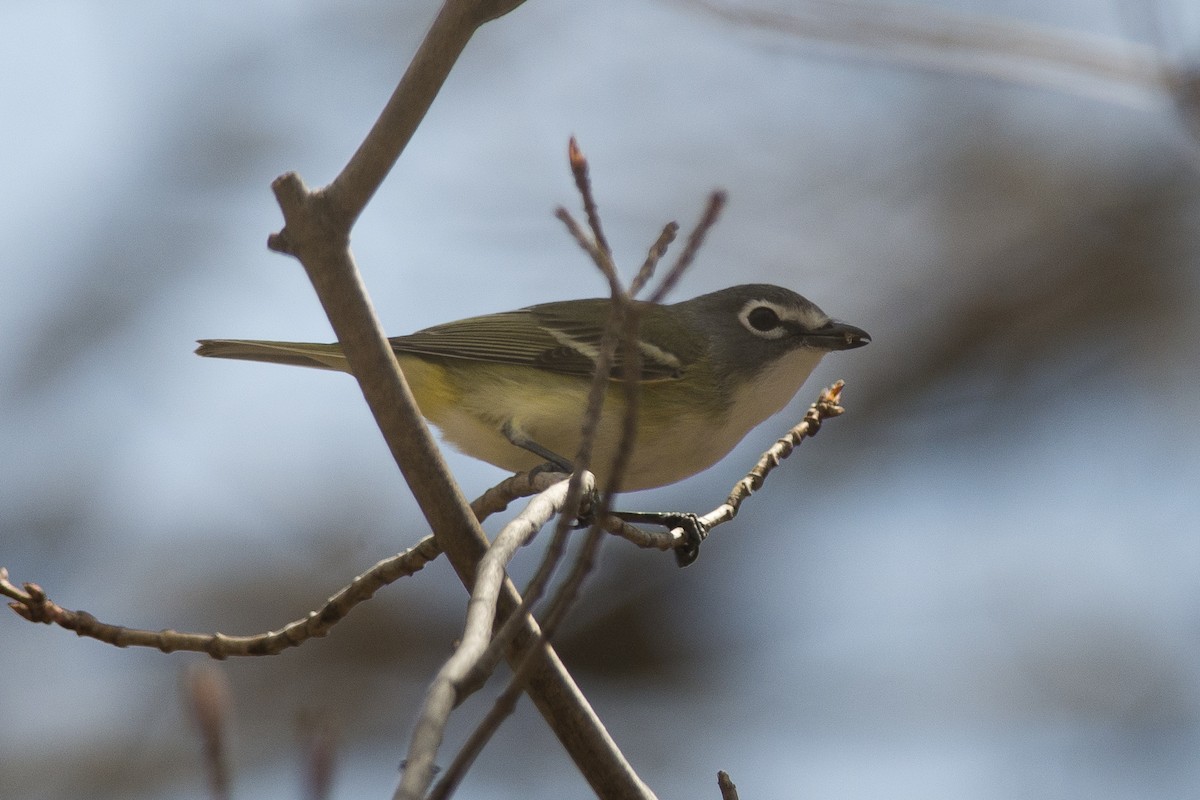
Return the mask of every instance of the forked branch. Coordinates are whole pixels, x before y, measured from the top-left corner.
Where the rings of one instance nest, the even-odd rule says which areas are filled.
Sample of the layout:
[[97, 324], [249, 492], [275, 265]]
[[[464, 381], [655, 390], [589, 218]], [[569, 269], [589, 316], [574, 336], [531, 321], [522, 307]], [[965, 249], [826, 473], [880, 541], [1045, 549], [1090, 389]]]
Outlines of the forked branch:
[[[413, 61], [379, 119], [343, 172], [327, 188], [310, 192], [296, 174], [283, 175], [272, 184], [285, 219], [285, 228], [268, 239], [270, 248], [298, 257], [311, 281], [380, 430], [438, 541], [465, 586], [474, 587], [477, 565], [488, 543], [430, 436], [371, 305], [349, 249], [350, 228], [404, 148], [468, 40], [480, 25], [519, 4], [513, 0], [447, 0]], [[505, 656], [516, 661], [532, 649], [535, 666], [524, 686], [595, 792], [605, 797], [646, 799], [653, 796], [633, 772], [550, 647], [541, 642], [534, 621], [525, 619]], [[504, 618], [521, 603], [514, 587], [505, 580], [497, 613]]]

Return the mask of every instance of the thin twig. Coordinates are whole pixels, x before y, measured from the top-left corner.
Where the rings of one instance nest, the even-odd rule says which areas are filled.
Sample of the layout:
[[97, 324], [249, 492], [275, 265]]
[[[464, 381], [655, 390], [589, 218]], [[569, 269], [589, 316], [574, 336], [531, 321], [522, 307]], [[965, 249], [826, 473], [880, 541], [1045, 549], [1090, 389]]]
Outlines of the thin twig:
[[[536, 573], [527, 586], [517, 613], [507, 619], [493, 641], [493, 648], [506, 647], [514, 634], [516, 624], [540, 598], [566, 546], [566, 540], [572, 520], [577, 517], [585, 492], [585, 479], [592, 464], [594, 442], [602, 414], [614, 358], [615, 344], [615, 331], [625, 318], [627, 298], [621, 285], [603, 234], [590, 184], [586, 159], [573, 136], [569, 148], [570, 165], [590, 220], [594, 236], [589, 237], [565, 208], [559, 208], [556, 214], [579, 244], [592, 255], [593, 260], [610, 284], [612, 307], [596, 362], [581, 423], [580, 440], [573, 462], [574, 472], [570, 480], [564, 511], [559, 517], [551, 543]], [[588, 482], [586, 493], [592, 491]]]
[[[485, 652], [477, 661], [470, 674], [463, 678], [459, 691], [459, 703], [467, 695], [479, 689], [493, 673], [500, 659], [523, 622], [523, 617], [530, 613], [540, 600], [553, 573], [565, 550], [570, 531], [570, 515], [565, 512], [567, 505], [572, 502], [571, 488], [568, 484], [568, 495], [550, 544], [546, 549], [535, 573], [523, 589], [521, 604], [503, 623], [495, 633]], [[594, 487], [594, 476], [586, 470], [578, 472], [580, 483], [578, 491], [581, 496], [591, 495]], [[560, 480], [568, 480], [564, 475]]]
[[232, 657], [276, 655], [286, 649], [297, 646], [312, 638], [323, 637], [357, 605], [369, 599], [382, 587], [420, 570], [441, 552], [432, 536], [428, 536], [412, 548], [378, 562], [336, 593], [320, 608], [274, 631], [246, 636], [231, 636], [220, 633], [187, 633], [168, 629], [156, 631], [132, 628], [101, 622], [88, 612], [66, 609], [53, 602], [39, 585], [26, 582], [21, 590], [9, 582], [7, 570], [0, 568], [0, 593], [15, 601], [8, 605], [19, 615], [30, 621], [56, 625], [83, 636], [121, 647], [149, 647], [168, 653], [178, 651], [202, 652], [218, 660]]
[[817, 401], [812, 404], [806, 412], [802, 421], [792, 428], [764, 453], [748, 474], [736, 483], [725, 502], [707, 514], [700, 517], [700, 522], [706, 531], [731, 520], [736, 516], [743, 502], [752, 494], [761, 488], [769, 474], [806, 438], [811, 438], [819, 431], [824, 420], [841, 415], [845, 410], [839, 403], [844, 381], [839, 380], [823, 390]]
[[[752, 469], [735, 484], [725, 502], [697, 519], [706, 535], [715, 527], [733, 519], [746, 499], [761, 488], [767, 477], [806, 438], [810, 438], [816, 434], [825, 420], [841, 415], [845, 411], [840, 404], [840, 396], [845, 382], [839, 380], [824, 390], [806, 412], [801, 422], [794, 426], [762, 454]], [[625, 539], [640, 547], [665, 551], [675, 549], [688, 541], [684, 530], [679, 528], [663, 531], [650, 531], [610, 515], [604, 519], [604, 529]]]
[[[613, 297], [613, 309], [603, 337], [583, 419], [580, 442], [563, 512], [559, 517], [552, 539], [535, 573], [522, 592], [522, 601], [516, 612], [508, 617], [496, 633], [487, 651], [479, 660], [474, 674], [464, 681], [466, 690], [473, 690], [481, 685], [494, 668], [497, 653], [507, 648], [524, 616], [529, 613], [542, 596], [565, 550], [572, 519], [578, 515], [579, 504], [584, 496], [592, 492], [592, 475], [586, 471], [591, 461], [593, 444], [601, 415], [612, 365], [616, 337], [613, 329], [624, 317], [626, 297], [613, 270], [615, 293]], [[495, 730], [483, 728], [489, 720], [485, 719], [457, 755], [451, 766], [439, 781], [433, 792], [433, 796], [447, 796], [462, 778], [479, 751]], [[560, 209], [559, 216], [578, 239], [587, 237], [566, 209]], [[607, 258], [593, 241], [587, 251], [592, 252], [598, 266]], [[504, 714], [493, 720], [496, 727], [508, 714]], [[524, 675], [527, 669], [517, 668], [517, 674]], [[576, 148], [572, 148], [577, 157], [582, 159]]]
[[[477, 724], [428, 796], [425, 800], [447, 800], [459, 784], [486, 744], [515, 709], [522, 691], [521, 686], [534, 662], [527, 658], [519, 666], [511, 679], [482, 720]], [[549, 642], [576, 596], [584, 580], [594, 566], [596, 553], [605, 533], [602, 527], [593, 525], [588, 534], [570, 573], [553, 600], [543, 627], [542, 637]]]
[[520, 6], [525, 0], [448, 0], [442, 7], [396, 88], [370, 131], [342, 171], [323, 192], [328, 210], [338, 216], [349, 229], [387, 176], [424, 117], [451, 70], [472, 36], [482, 25]]
[[559, 473], [542, 471], [535, 474], [531, 472], [523, 472], [509, 477], [487, 490], [479, 497], [471, 503], [471, 509], [480, 523], [493, 514], [504, 511], [514, 500], [540, 493], [569, 476]]
[[[574, 473], [570, 483], [564, 512], [557, 522], [551, 545], [537, 572], [527, 587], [520, 609], [523, 614], [539, 599], [565, 549], [566, 539], [572, 519], [577, 517], [584, 494], [584, 474], [591, 468], [594, 442], [603, 412], [613, 365], [618, 335], [630, 313], [630, 300], [621, 283], [611, 256], [611, 249], [605, 239], [589, 176], [589, 165], [575, 138], [571, 137], [569, 144], [569, 163], [592, 230], [590, 238], [567, 209], [559, 207], [556, 214], [574, 238], [589, 254], [610, 285], [611, 308], [597, 357], [581, 425], [580, 442], [574, 457]], [[513, 634], [511, 617], [496, 635], [494, 646], [502, 646]]]
[[[641, 352], [638, 346], [639, 315], [628, 294], [622, 293], [613, 297], [614, 309], [604, 336], [601, 353], [611, 353], [613, 338], [619, 338], [625, 372], [622, 382], [625, 396], [625, 410], [622, 429], [614, 460], [608, 471], [609, 478], [600, 501], [592, 511], [595, 517], [570, 573], [560, 586], [549, 604], [542, 625], [542, 638], [549, 642], [576, 599], [587, 576], [594, 567], [598, 548], [606, 536], [602, 522], [608, 516], [634, 448], [640, 409]], [[494, 706], [502, 709], [515, 707], [515, 700], [531, 663], [527, 658], [517, 669], [504, 694], [512, 697], [501, 697]], [[565, 533], [565, 518], [560, 517], [558, 535]], [[497, 725], [507, 713], [489, 720]], [[444, 782], [450, 784], [454, 779], [449, 770]], [[488, 739], [485, 735], [479, 743], [480, 747]], [[539, 595], [544, 585], [543, 580], [538, 586]], [[467, 756], [468, 764], [474, 756]], [[477, 730], [486, 730], [481, 724]], [[595, 417], [599, 416], [599, 405]]]
[[721, 792], [722, 800], [739, 800], [739, 797], [736, 786], [733, 782], [729, 774], [723, 771], [718, 771], [718, 785]]
[[658, 238], [649, 250], [647, 256], [629, 288], [628, 293], [630, 297], [636, 297], [653, 275], [654, 271], [670, 245], [674, 240], [677, 234], [679, 226], [677, 222], [672, 221], [666, 225]]
[[[594, 262], [607, 277], [613, 290], [612, 311], [603, 336], [583, 416], [580, 439], [563, 514], [559, 517], [552, 539], [537, 570], [525, 588], [516, 613], [509, 615], [496, 633], [486, 655], [479, 660], [478, 671], [466, 685], [473, 688], [481, 684], [494, 667], [495, 654], [508, 647], [523, 618], [540, 599], [565, 549], [572, 519], [578, 516], [579, 506], [584, 496], [592, 491], [589, 472], [594, 442], [602, 412], [613, 361], [616, 337], [614, 330], [623, 323], [626, 300], [613, 264], [607, 253], [584, 230], [565, 208], [560, 207], [555, 213], [579, 244], [592, 256]], [[581, 173], [584, 181], [579, 191], [587, 191], [590, 199], [590, 183], [586, 181], [588, 163], [572, 137], [570, 149], [572, 169], [579, 183]], [[585, 205], [590, 202], [595, 210], [594, 200], [585, 199]], [[600, 228], [598, 218], [594, 229]]]
[[467, 609], [467, 619], [458, 649], [445, 663], [430, 686], [422, 709], [414, 728], [402, 778], [394, 797], [398, 800], [417, 800], [422, 797], [432, 780], [436, 755], [441, 744], [446, 723], [458, 700], [458, 686], [470, 673], [488, 647], [497, 610], [497, 603], [505, 578], [505, 568], [518, 548], [526, 544], [562, 507], [567, 495], [568, 481], [562, 481], [531, 500], [525, 510], [501, 530], [478, 566], [476, 582]]
[[667, 530], [648, 530], [630, 523], [610, 514], [604, 521], [605, 530], [611, 534], [619, 536], [644, 549], [655, 549], [663, 551], [672, 551], [682, 546], [687, 542], [687, 538], [682, 529], [678, 528]]
[[[568, 158], [577, 189], [581, 196], [584, 206], [585, 214], [595, 242], [600, 251], [605, 254], [607, 262], [611, 263], [612, 250], [603, 232], [597, 205], [592, 190], [589, 174], [589, 165], [578, 145], [574, 136], [569, 138]], [[601, 266], [602, 272], [605, 267]]]
[[610, 255], [605, 252], [574, 218], [566, 208], [560, 207], [555, 210], [555, 217], [562, 221], [578, 245], [588, 253], [598, 267], [609, 284], [611, 293], [615, 294], [625, 292], [621, 286], [615, 265], [612, 260]]
[[650, 296], [649, 301], [656, 303], [661, 302], [682, 276], [683, 272], [691, 265], [707, 234], [716, 223], [728, 197], [724, 191], [718, 190], [711, 193], [701, 218], [689, 236], [683, 249], [655, 292]]
[[[638, 345], [640, 314], [632, 299], [632, 292], [621, 288], [606, 245], [595, 240], [601, 226], [598, 218], [592, 222], [593, 236], [590, 240], [566, 209], [560, 208], [557, 214], [580, 245], [591, 255], [596, 266], [609, 278], [612, 289], [612, 310], [602, 340], [584, 425], [582, 451], [588, 456], [602, 409], [605, 390], [615, 348], [621, 347], [625, 406], [621, 434], [602, 499], [592, 511], [595, 518], [571, 571], [550, 603], [543, 625], [543, 638], [549, 642], [577, 597], [584, 581], [593, 568], [599, 547], [605, 536], [604, 525], [634, 448], [640, 409], [641, 349]], [[528, 658], [520, 664], [510, 682], [484, 718], [475, 728], [431, 793], [428, 800], [445, 800], [455, 789], [486, 743], [515, 708], [521, 686], [532, 663]], [[565, 545], [566, 518], [560, 517], [554, 540], [553, 553], [544, 559], [534, 583], [537, 588], [526, 588], [526, 603], [532, 593], [540, 594]], [[675, 234], [677, 225], [670, 223], [653, 246], [635, 281], [639, 290], [649, 278], [658, 260]], [[571, 146], [572, 166], [576, 181], [590, 215], [595, 207], [588, 182], [586, 161], [572, 138]], [[705, 231], [715, 222], [716, 212], [706, 215]], [[703, 235], [693, 235], [693, 253]], [[690, 256], [676, 272], [676, 279], [691, 260]], [[495, 639], [502, 641], [506, 631], [502, 630]]]

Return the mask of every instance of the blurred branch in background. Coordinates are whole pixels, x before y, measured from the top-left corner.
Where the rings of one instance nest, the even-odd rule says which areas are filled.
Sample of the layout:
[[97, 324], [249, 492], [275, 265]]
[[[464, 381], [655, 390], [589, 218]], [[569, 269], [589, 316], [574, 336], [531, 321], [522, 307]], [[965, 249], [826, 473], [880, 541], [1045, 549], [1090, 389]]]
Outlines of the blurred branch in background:
[[[878, 385], [887, 387], [885, 395], [873, 392], [857, 432], [866, 447], [872, 422], [881, 423], [881, 405], [919, 409], [932, 390], [939, 394], [939, 428], [945, 437], [981, 436], [1006, 430], [1018, 408], [1050, 404], [1111, 382], [1115, 372], [1131, 368], [1151, 385], [1179, 370], [1191, 345], [1179, 336], [1194, 314], [1187, 289], [1188, 241], [1195, 233], [1191, 217], [1198, 199], [1187, 175], [1143, 175], [1140, 185], [1128, 184], [1115, 194], [1078, 196], [1075, 206], [1061, 206], [1051, 194], [1031, 185], [1025, 197], [1030, 206], [1028, 230], [960, 269], [964, 288], [938, 300], [948, 304], [936, 312], [936, 327], [913, 329], [909, 355], [902, 363], [882, 365]], [[1002, 153], [981, 154], [968, 147], [959, 160], [977, 166], [990, 160], [998, 171], [1011, 167]], [[969, 225], [956, 234], [967, 239], [973, 234]]]
[[979, 76], [1019, 84], [1044, 87], [1144, 108], [1158, 95], [1167, 99], [1178, 111], [1192, 139], [1191, 153], [1195, 166], [1200, 169], [1200, 72], [1195, 65], [1174, 62], [1162, 49], [1127, 40], [1111, 38], [1020, 21], [919, 5], [848, 2], [844, 0], [801, 0], [779, 10], [717, 0], [671, 0], [737, 26], [850, 48], [858, 57], [901, 63], [950, 73]]
[[301, 745], [305, 780], [304, 800], [325, 800], [332, 796], [334, 778], [340, 742], [340, 731], [334, 721], [326, 714], [310, 713], [302, 714], [298, 727], [298, 733]]
[[230, 721], [231, 702], [229, 685], [225, 675], [213, 665], [197, 665], [185, 672], [184, 687], [190, 713], [197, 728], [203, 749], [204, 771], [208, 778], [210, 797], [214, 800], [228, 800], [231, 796], [232, 779], [228, 748], [228, 729]]

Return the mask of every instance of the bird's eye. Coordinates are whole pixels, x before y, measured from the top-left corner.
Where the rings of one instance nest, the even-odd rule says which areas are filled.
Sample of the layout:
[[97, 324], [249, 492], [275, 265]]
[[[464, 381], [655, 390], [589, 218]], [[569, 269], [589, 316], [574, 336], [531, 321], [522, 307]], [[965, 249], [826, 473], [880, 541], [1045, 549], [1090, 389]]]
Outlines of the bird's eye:
[[779, 327], [780, 323], [780, 319], [778, 315], [772, 308], [765, 306], [758, 306], [750, 311], [746, 316], [746, 320], [755, 330], [766, 333]]

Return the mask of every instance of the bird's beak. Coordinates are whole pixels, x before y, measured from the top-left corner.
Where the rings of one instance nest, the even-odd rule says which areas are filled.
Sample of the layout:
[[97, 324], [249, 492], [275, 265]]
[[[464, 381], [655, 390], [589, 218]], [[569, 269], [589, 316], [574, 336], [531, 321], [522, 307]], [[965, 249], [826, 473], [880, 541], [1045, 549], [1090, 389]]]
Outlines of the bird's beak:
[[831, 351], [854, 349], [867, 345], [871, 340], [870, 334], [858, 327], [837, 321], [832, 321], [829, 325], [811, 333], [806, 338], [810, 339], [812, 346]]

